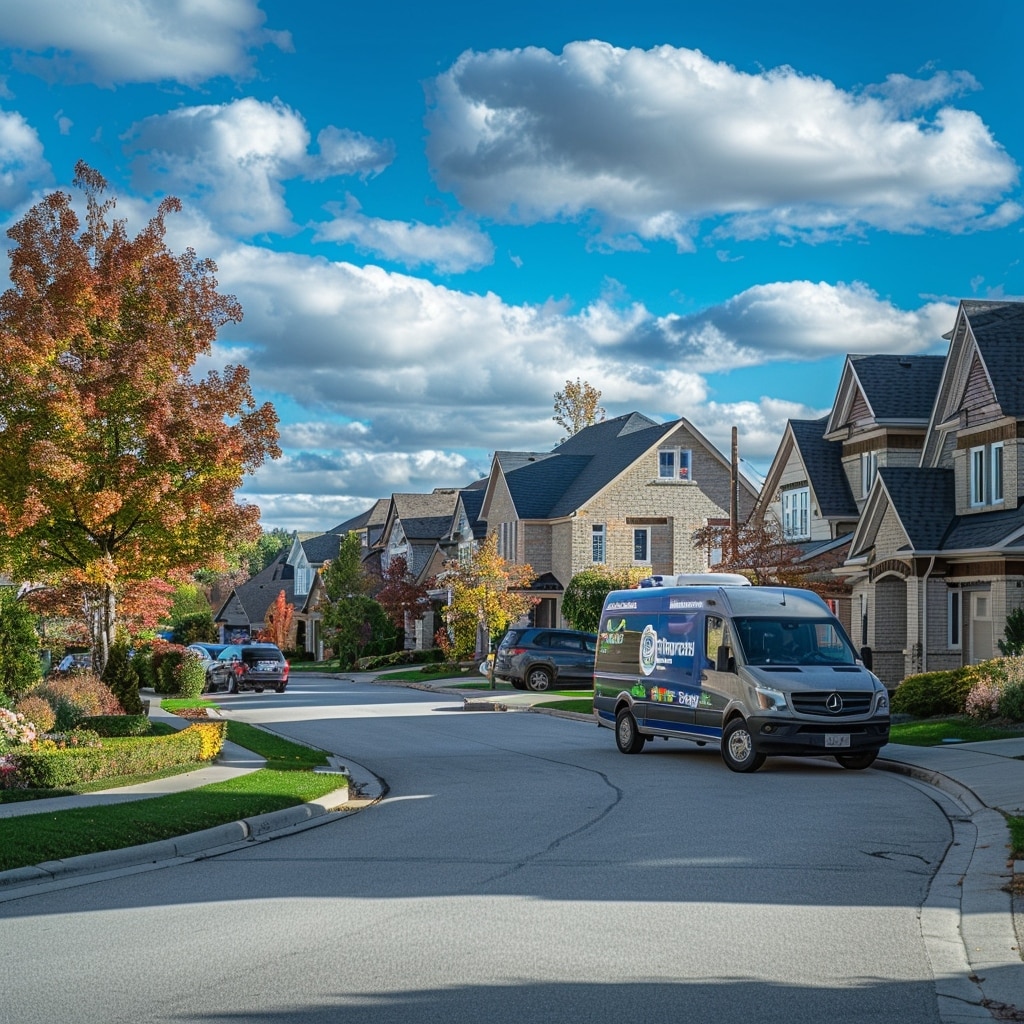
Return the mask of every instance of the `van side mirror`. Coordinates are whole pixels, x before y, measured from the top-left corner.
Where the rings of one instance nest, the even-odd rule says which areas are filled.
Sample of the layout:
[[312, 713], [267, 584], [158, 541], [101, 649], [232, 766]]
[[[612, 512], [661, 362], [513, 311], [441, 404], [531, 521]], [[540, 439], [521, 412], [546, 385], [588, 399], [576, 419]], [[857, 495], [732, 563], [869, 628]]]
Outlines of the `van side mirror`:
[[718, 672], [735, 672], [735, 664], [734, 660], [730, 655], [730, 647], [723, 645], [717, 648], [715, 663], [715, 670]]
[[870, 671], [873, 669], [873, 655], [872, 648], [868, 646], [865, 646], [860, 649], [860, 658], [866, 668]]

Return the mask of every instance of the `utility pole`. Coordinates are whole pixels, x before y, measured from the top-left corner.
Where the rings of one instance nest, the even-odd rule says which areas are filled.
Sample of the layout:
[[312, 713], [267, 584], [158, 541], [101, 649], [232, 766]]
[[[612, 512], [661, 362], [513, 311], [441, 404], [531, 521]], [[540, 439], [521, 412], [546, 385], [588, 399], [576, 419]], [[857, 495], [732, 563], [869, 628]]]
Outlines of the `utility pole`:
[[738, 428], [733, 425], [731, 436], [730, 508], [730, 524], [729, 528], [730, 558], [734, 560], [738, 554], [738, 493], [739, 475], [738, 464], [739, 460], [738, 451]]

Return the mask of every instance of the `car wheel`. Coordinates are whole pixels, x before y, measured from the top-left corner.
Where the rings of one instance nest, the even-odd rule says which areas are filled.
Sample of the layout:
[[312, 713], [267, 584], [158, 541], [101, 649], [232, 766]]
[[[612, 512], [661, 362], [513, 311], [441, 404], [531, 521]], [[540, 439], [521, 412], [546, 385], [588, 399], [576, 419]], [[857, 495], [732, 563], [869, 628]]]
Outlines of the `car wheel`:
[[526, 684], [523, 680], [513, 679], [509, 680], [513, 688], [520, 690], [526, 690]]
[[236, 677], [232, 676], [228, 682], [227, 689], [227, 693], [232, 694], [237, 694], [239, 690], [238, 682]]
[[275, 688], [276, 692], [281, 693], [285, 692], [288, 683], [281, 683], [277, 684]]
[[721, 754], [728, 768], [738, 773], [749, 773], [757, 770], [765, 763], [766, 755], [755, 750], [752, 738], [746, 722], [741, 717], [735, 717], [727, 724], [722, 734]]
[[846, 769], [853, 770], [862, 770], [868, 768], [876, 759], [877, 755], [877, 751], [871, 751], [853, 754], [845, 754], [835, 755], [837, 762]]
[[641, 752], [646, 742], [646, 737], [640, 733], [635, 718], [628, 709], [623, 708], [616, 717], [615, 735], [618, 748], [624, 754], [636, 754]]
[[549, 690], [552, 684], [552, 674], [548, 669], [541, 667], [531, 667], [526, 674], [526, 685], [528, 689], [537, 692], [541, 692]]

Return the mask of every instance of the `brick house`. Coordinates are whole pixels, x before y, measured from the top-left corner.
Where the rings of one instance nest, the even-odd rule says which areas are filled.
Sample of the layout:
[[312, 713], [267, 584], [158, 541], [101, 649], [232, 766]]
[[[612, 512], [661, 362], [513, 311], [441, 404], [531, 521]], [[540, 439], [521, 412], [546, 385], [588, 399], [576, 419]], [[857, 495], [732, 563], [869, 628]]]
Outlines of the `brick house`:
[[[707, 568], [708, 552], [694, 547], [693, 534], [698, 528], [730, 514], [731, 468], [728, 461], [693, 425], [683, 418], [660, 424], [634, 412], [588, 426], [549, 452], [495, 452], [480, 512], [489, 533], [497, 532], [499, 554], [511, 561], [530, 564], [538, 575], [533, 587], [540, 599], [531, 616], [537, 625], [562, 625], [561, 600], [565, 586], [575, 574], [595, 566], [649, 568], [652, 575], [701, 571]], [[738, 516], [745, 520], [754, 506], [757, 491], [740, 475], [738, 483]]]
[[884, 387], [890, 403], [881, 408], [844, 378], [825, 436], [843, 442], [843, 460], [861, 512], [844, 569], [853, 583], [854, 641], [873, 648], [875, 672], [891, 687], [908, 674], [981, 661], [997, 653], [1007, 614], [1024, 603], [1024, 475], [1020, 471], [1024, 431], [1024, 303], [963, 300], [957, 312], [947, 355], [940, 358], [927, 415], [922, 418], [916, 390], [905, 385], [913, 376], [899, 359]]

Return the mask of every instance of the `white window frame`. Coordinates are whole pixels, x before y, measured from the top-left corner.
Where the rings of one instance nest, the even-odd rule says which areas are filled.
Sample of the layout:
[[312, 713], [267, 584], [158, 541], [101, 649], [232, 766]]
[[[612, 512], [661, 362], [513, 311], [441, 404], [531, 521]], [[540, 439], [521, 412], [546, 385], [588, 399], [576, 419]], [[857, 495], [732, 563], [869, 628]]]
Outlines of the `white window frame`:
[[[644, 527], [634, 526], [632, 539], [633, 547], [633, 564], [640, 565], [651, 565], [651, 531], [650, 527]], [[637, 558], [636, 555], [638, 534], [644, 534], [644, 549], [646, 554], [645, 558]]]
[[676, 447], [658, 449], [659, 464], [658, 469], [658, 479], [663, 481], [684, 482], [693, 481], [692, 449]]
[[605, 524], [601, 523], [596, 523], [592, 525], [591, 535], [592, 541], [592, 562], [595, 564], [605, 564], [607, 559], [607, 533]]
[[878, 454], [877, 450], [873, 450], [861, 453], [862, 494], [865, 499], [868, 495], [877, 473], [878, 467]]
[[798, 488], [793, 488], [782, 492], [783, 528], [783, 535], [786, 540], [806, 540], [810, 538], [810, 514], [809, 485]]
[[990, 447], [988, 463], [989, 473], [989, 503], [994, 505], [1004, 503], [1004, 469], [1003, 442], [995, 442]]
[[947, 647], [951, 650], [961, 650], [963, 639], [963, 590], [948, 590], [947, 597]]
[[979, 507], [985, 505], [986, 501], [985, 486], [986, 464], [984, 446], [969, 448], [968, 471], [969, 493], [969, 502], [972, 507]]

